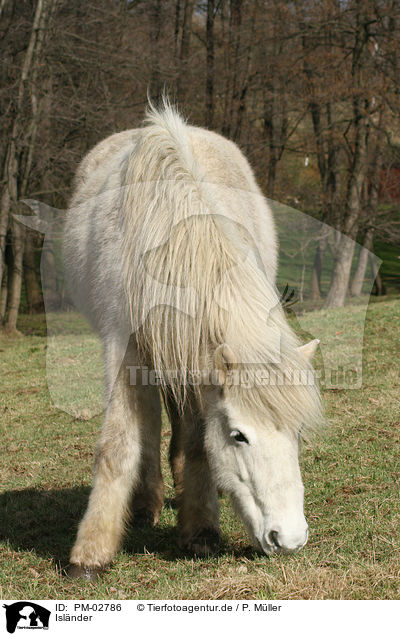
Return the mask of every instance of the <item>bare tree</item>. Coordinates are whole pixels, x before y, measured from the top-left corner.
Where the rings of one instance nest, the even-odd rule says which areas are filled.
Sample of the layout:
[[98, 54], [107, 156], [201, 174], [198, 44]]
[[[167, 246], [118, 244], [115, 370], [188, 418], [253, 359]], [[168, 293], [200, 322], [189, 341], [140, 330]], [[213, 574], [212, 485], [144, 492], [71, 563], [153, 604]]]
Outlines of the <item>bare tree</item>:
[[212, 126], [214, 113], [214, 28], [216, 8], [215, 5], [215, 0], [207, 0], [207, 7], [206, 30], [206, 86], [205, 109], [205, 124], [208, 128]]
[[242, 11], [243, 0], [230, 0], [229, 7], [229, 16], [228, 41], [226, 51], [226, 82], [224, 106], [224, 118], [222, 130], [223, 134], [229, 136], [233, 126], [233, 122], [235, 103], [238, 97], [238, 83], [240, 55], [241, 35]]
[[179, 59], [180, 65], [177, 88], [178, 99], [182, 103], [184, 103], [187, 89], [187, 83], [188, 79], [187, 76], [190, 47], [192, 24], [194, 5], [194, 0], [184, 0], [183, 15]]
[[358, 220], [361, 213], [361, 194], [368, 167], [368, 133], [369, 127], [370, 105], [368, 97], [360, 90], [362, 86], [362, 70], [365, 57], [370, 54], [367, 45], [370, 37], [369, 28], [369, 15], [364, 12], [361, 0], [357, 0], [355, 39], [352, 55], [352, 85], [355, 90], [353, 101], [353, 108], [354, 146], [345, 204], [345, 216], [341, 234], [335, 249], [335, 260], [330, 288], [325, 303], [325, 307], [335, 307], [344, 305], [348, 287], [355, 244], [354, 240], [358, 232]]
[[149, 91], [151, 99], [155, 101], [159, 98], [161, 90], [160, 63], [160, 58], [161, 54], [160, 47], [160, 41], [162, 17], [162, 5], [161, 0], [152, 0], [150, 7], [150, 26], [151, 32], [150, 45], [151, 67], [151, 73]]
[[[0, 245], [0, 320], [8, 313], [7, 326], [12, 329], [18, 308], [22, 273], [29, 308], [40, 307], [38, 280], [39, 253], [50, 262], [54, 277], [50, 285], [56, 306], [60, 282], [52, 249], [41, 252], [41, 238], [13, 222], [13, 206], [24, 196], [41, 199], [54, 208], [65, 207], [75, 166], [89, 148], [112, 132], [136, 126], [142, 119], [148, 91], [155, 102], [164, 86], [177, 96], [178, 105], [194, 124], [205, 124], [237, 141], [246, 152], [267, 195], [298, 204], [334, 228], [329, 238], [322, 236], [316, 247], [310, 294], [316, 299], [327, 294], [320, 281], [329, 251], [336, 264], [327, 302], [331, 307], [344, 302], [348, 289], [354, 238], [368, 246], [371, 239], [395, 241], [394, 215], [380, 205], [379, 187], [373, 195], [374, 174], [379, 184], [379, 162], [374, 151], [379, 134], [376, 118], [382, 112], [385, 116], [381, 145], [381, 165], [388, 166], [389, 137], [398, 116], [398, 4], [392, 0], [350, 0], [345, 3], [334, 0], [295, 3], [285, 0], [137, 0], [127, 3], [110, 1], [58, 3], [53, 38], [45, 38], [55, 0], [35, 0], [30, 16], [26, 4], [8, 0], [0, 3], [0, 80], [4, 88], [0, 93], [0, 170], [1, 178]], [[361, 252], [351, 292], [357, 295], [365, 270], [365, 252]], [[309, 167], [305, 169], [303, 157], [310, 157]], [[45, 28], [36, 29], [40, 19]]]
[[[0, 222], [0, 279], [3, 275], [5, 262], [5, 242], [8, 227], [11, 235], [12, 259], [12, 267], [8, 266], [8, 312], [6, 322], [6, 328], [11, 331], [15, 330], [19, 308], [21, 291], [25, 234], [24, 229], [12, 216], [19, 197], [24, 196], [27, 181], [32, 161], [33, 150], [35, 145], [38, 126], [38, 118], [37, 81], [45, 37], [51, 16], [56, 4], [55, 0], [38, 0], [36, 7], [30, 39], [21, 70], [12, 128], [7, 150], [6, 160], [3, 171], [3, 181], [4, 185], [1, 197]], [[24, 115], [24, 108], [28, 97], [31, 101], [31, 115], [28, 127]]]
[[[355, 242], [360, 232], [366, 233], [367, 245], [371, 239], [371, 231], [366, 232], [363, 216], [367, 213], [370, 218], [375, 214], [378, 204], [377, 190], [368, 186], [379, 173], [385, 145], [384, 137], [377, 135], [377, 115], [388, 110], [389, 82], [383, 77], [382, 68], [377, 55], [377, 32], [386, 40], [393, 7], [391, 2], [379, 3], [379, 16], [376, 3], [354, 0], [343, 7], [341, 3], [323, 2], [311, 9], [304, 6], [298, 13], [303, 49], [303, 70], [307, 88], [308, 104], [315, 141], [315, 150], [321, 185], [321, 219], [335, 228], [328, 242], [320, 241], [316, 252], [311, 283], [311, 295], [315, 300], [321, 296], [320, 282], [324, 253], [327, 247], [331, 250], [334, 262], [330, 286], [325, 302], [326, 307], [343, 306], [348, 292]], [[359, 280], [364, 271], [365, 253], [362, 252], [357, 275]], [[378, 137], [382, 143], [378, 152], [374, 147]], [[358, 290], [360, 283], [355, 281], [353, 292]]]
[[351, 283], [350, 290], [352, 296], [360, 296], [366, 273], [369, 254], [373, 248], [373, 243], [376, 219], [378, 214], [379, 190], [383, 160], [383, 149], [386, 132], [383, 127], [384, 123], [384, 110], [381, 109], [376, 127], [375, 134], [371, 133], [376, 139], [372, 158], [370, 171], [368, 175], [369, 183], [365, 182], [363, 208], [361, 221], [365, 226], [365, 233], [363, 243], [359, 253], [356, 269]]

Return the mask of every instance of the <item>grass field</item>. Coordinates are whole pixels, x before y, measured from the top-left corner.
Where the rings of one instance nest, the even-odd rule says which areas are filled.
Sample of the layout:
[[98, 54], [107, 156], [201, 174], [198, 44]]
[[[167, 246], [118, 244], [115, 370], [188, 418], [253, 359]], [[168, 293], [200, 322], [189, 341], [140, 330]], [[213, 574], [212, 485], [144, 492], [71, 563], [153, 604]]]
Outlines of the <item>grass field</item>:
[[[253, 552], [245, 532], [226, 499], [221, 497], [221, 523], [224, 543], [218, 556], [202, 560], [192, 559], [179, 549], [175, 522], [176, 512], [171, 504], [174, 495], [166, 459], [169, 434], [166, 424], [163, 433], [163, 455], [167, 503], [159, 526], [149, 530], [128, 529], [123, 548], [99, 582], [88, 584], [61, 576], [81, 517], [86, 505], [92, 479], [93, 451], [102, 418], [78, 419], [55, 408], [50, 401], [45, 368], [46, 334], [43, 318], [21, 316], [19, 327], [25, 337], [0, 337], [1, 398], [0, 593], [3, 598], [60, 599], [76, 598], [129, 599], [392, 599], [399, 598], [400, 577], [399, 502], [400, 470], [399, 450], [400, 444], [400, 298], [370, 303], [365, 330], [362, 390], [329, 390], [324, 393], [328, 426], [310, 445], [303, 448], [301, 460], [305, 487], [305, 509], [310, 528], [310, 540], [299, 554], [264, 557]], [[329, 316], [313, 313], [312, 321], [329, 320]], [[353, 308], [344, 308], [342, 318], [348, 318]]]

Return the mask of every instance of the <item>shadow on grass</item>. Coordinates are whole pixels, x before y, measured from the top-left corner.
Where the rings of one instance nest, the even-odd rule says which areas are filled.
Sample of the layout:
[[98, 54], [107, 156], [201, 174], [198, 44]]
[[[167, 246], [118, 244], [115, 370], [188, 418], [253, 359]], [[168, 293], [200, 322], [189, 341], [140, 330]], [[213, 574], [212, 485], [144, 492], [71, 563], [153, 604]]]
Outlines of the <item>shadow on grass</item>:
[[57, 562], [66, 563], [77, 529], [78, 524], [87, 504], [90, 489], [85, 487], [68, 489], [50, 490], [29, 489], [8, 491], [0, 495], [0, 539], [8, 541], [12, 548], [18, 550], [32, 551], [45, 558], [51, 557]]
[[[67, 565], [70, 551], [76, 536], [78, 525], [85, 511], [90, 491], [89, 487], [79, 487], [71, 489], [47, 490], [30, 489], [9, 491], [0, 495], [0, 540], [8, 542], [14, 550], [31, 551], [44, 558], [51, 558], [63, 568]], [[189, 555], [179, 547], [178, 531], [173, 521], [170, 526], [163, 522], [155, 527], [147, 526], [134, 527], [134, 519], [127, 529], [123, 547], [125, 552], [133, 554], [141, 554], [154, 553], [166, 560], [175, 560]], [[234, 549], [223, 540], [219, 554], [233, 554], [250, 558], [255, 555], [254, 550], [248, 547], [244, 549]], [[165, 503], [165, 509], [170, 512], [174, 502], [168, 499]]]

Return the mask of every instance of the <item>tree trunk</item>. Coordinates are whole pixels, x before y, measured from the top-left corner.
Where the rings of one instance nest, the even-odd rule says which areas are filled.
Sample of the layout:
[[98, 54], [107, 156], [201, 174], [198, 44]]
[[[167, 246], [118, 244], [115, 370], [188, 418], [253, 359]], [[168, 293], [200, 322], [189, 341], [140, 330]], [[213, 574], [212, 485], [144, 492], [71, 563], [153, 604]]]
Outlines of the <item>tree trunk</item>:
[[194, 0], [185, 0], [183, 15], [182, 30], [180, 53], [180, 70], [178, 78], [177, 89], [178, 98], [181, 103], [183, 103], [185, 99], [188, 80], [187, 75], [187, 67], [189, 55], [193, 13], [194, 5]]
[[278, 160], [277, 160], [275, 147], [270, 143], [270, 149], [268, 166], [267, 175], [267, 196], [271, 199], [273, 199], [275, 194], [276, 172]]
[[226, 79], [224, 111], [224, 119], [222, 127], [222, 133], [226, 136], [230, 136], [233, 125], [233, 117], [235, 109], [234, 105], [237, 98], [237, 89], [239, 69], [239, 59], [241, 36], [242, 8], [243, 0], [230, 0], [230, 11], [229, 28], [227, 58]]
[[[1, 197], [0, 220], [0, 281], [3, 276], [5, 260], [5, 235], [9, 226], [11, 235], [12, 268], [8, 267], [8, 310], [6, 324], [6, 329], [12, 331], [16, 329], [22, 282], [23, 260], [25, 237], [25, 228], [11, 218], [11, 214], [27, 183], [33, 154], [38, 122], [37, 94], [36, 89], [39, 69], [42, 62], [41, 56], [45, 37], [50, 18], [56, 5], [56, 0], [38, 0], [36, 6], [30, 39], [23, 62], [18, 88], [14, 117], [3, 174], [4, 187]], [[31, 121], [27, 124], [23, 116], [23, 107], [26, 99], [28, 87], [28, 81], [31, 81], [30, 92], [32, 112]]]
[[358, 259], [357, 266], [351, 285], [350, 291], [352, 296], [360, 296], [361, 293], [366, 271], [369, 253], [370, 253], [373, 243], [373, 234], [374, 232], [372, 228], [369, 228], [365, 235], [363, 246], [361, 247]]
[[46, 236], [43, 244], [41, 260], [41, 267], [43, 286], [43, 293], [47, 311], [57, 311], [61, 305], [61, 295], [58, 288], [57, 275], [57, 266], [54, 247], [54, 233], [56, 230], [56, 221], [54, 219], [48, 223], [48, 227], [46, 232]]
[[272, 199], [274, 198], [275, 185], [276, 179], [276, 169], [278, 161], [278, 151], [277, 142], [278, 132], [277, 128], [278, 124], [277, 109], [276, 79], [272, 77], [266, 86], [267, 96], [264, 92], [264, 110], [263, 114], [264, 134], [268, 142], [269, 150], [267, 176], [267, 196]]
[[160, 70], [159, 66], [160, 60], [159, 42], [161, 29], [161, 19], [162, 13], [161, 4], [161, 0], [152, 0], [152, 4], [150, 10], [151, 47], [150, 56], [151, 54], [151, 67], [150, 86], [149, 90], [151, 99], [155, 102], [159, 99], [161, 90], [160, 79]]
[[180, 18], [181, 0], [176, 0], [175, 9], [175, 17], [174, 40], [174, 55], [176, 61], [178, 57], [178, 43], [179, 39], [180, 23]]
[[326, 239], [320, 239], [316, 249], [313, 266], [311, 277], [310, 294], [311, 300], [316, 301], [321, 298], [321, 281], [323, 261], [324, 254], [326, 247]]
[[[258, 18], [259, 2], [252, 3], [251, 20], [250, 27], [245, 30], [246, 38], [247, 42], [246, 47], [241, 53], [239, 49], [240, 39], [238, 42], [238, 66], [236, 84], [235, 98], [234, 102], [236, 114], [236, 120], [232, 138], [234, 141], [238, 142], [240, 137], [242, 126], [243, 118], [246, 108], [246, 98], [250, 83], [253, 77], [252, 70], [251, 71], [255, 36], [256, 38], [256, 23]], [[240, 31], [244, 31], [241, 25], [241, 15], [238, 23], [239, 35], [241, 37]], [[239, 60], [243, 60], [241, 65], [241, 69], [239, 69]], [[239, 82], [241, 76], [241, 82]]]
[[7, 0], [0, 0], [0, 18], [2, 17], [5, 10], [7, 4]]
[[1, 197], [0, 208], [0, 280], [2, 280], [3, 273], [5, 266], [6, 239], [9, 226], [10, 210], [12, 203], [16, 201], [18, 197], [18, 187], [17, 182], [18, 166], [15, 145], [13, 138], [11, 138], [5, 163], [3, 177], [5, 184]]
[[43, 299], [41, 287], [38, 280], [36, 258], [36, 249], [40, 249], [37, 238], [37, 234], [28, 229], [26, 232], [26, 237], [24, 259], [24, 276], [25, 290], [27, 299], [28, 311], [31, 314], [42, 313], [44, 309]]
[[11, 223], [12, 249], [12, 269], [9, 273], [10, 280], [9, 282], [8, 305], [8, 310], [5, 325], [6, 331], [11, 332], [17, 331], [16, 330], [21, 294], [23, 267], [24, 246], [25, 238], [25, 227], [18, 222], [12, 219]]
[[340, 307], [344, 306], [348, 288], [352, 261], [355, 247], [355, 242], [351, 238], [344, 234], [342, 234], [340, 240], [338, 250], [338, 254], [336, 258], [332, 275], [331, 283], [327, 298], [324, 307], [327, 308]]
[[7, 303], [8, 291], [8, 285], [7, 266], [6, 264], [4, 272], [0, 292], [0, 326], [4, 325], [6, 314]]
[[365, 188], [366, 192], [365, 199], [366, 199], [365, 212], [368, 224], [370, 224], [366, 231], [363, 246], [360, 251], [357, 267], [351, 286], [351, 294], [355, 296], [360, 296], [367, 266], [368, 256], [373, 249], [374, 224], [378, 212], [379, 190], [383, 160], [383, 144], [385, 136], [384, 123], [384, 111], [381, 110], [376, 131], [375, 130], [376, 142], [372, 162], [371, 170], [369, 174], [369, 192], [367, 187]]
[[365, 98], [356, 96], [354, 100], [354, 125], [356, 129], [354, 153], [346, 200], [346, 214], [344, 220], [344, 224], [337, 249], [331, 284], [325, 304], [325, 308], [344, 306], [349, 283], [353, 255], [358, 228], [358, 223], [361, 212], [361, 197], [363, 186], [367, 171], [368, 162], [367, 150], [368, 128], [367, 107]]
[[214, 32], [215, 10], [215, 0], [208, 0], [207, 7], [206, 39], [207, 60], [206, 61], [206, 97], [205, 104], [206, 108], [205, 117], [205, 125], [210, 128], [212, 126], [214, 111]]
[[375, 281], [375, 288], [377, 296], [386, 295], [386, 290], [383, 284], [379, 271], [379, 266], [377, 265], [376, 258], [374, 254], [369, 254], [372, 271], [372, 275]]

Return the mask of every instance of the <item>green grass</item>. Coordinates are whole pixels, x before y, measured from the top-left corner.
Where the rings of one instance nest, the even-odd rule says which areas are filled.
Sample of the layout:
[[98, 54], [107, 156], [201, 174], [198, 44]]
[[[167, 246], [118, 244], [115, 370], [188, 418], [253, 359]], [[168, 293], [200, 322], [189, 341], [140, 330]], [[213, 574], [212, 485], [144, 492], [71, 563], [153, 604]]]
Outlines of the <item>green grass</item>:
[[[300, 553], [269, 558], [258, 555], [252, 549], [242, 525], [235, 516], [226, 498], [221, 498], [221, 521], [224, 543], [218, 556], [202, 560], [192, 559], [179, 549], [175, 509], [170, 505], [174, 495], [167, 463], [168, 427], [164, 426], [162, 451], [167, 503], [158, 527], [148, 530], [128, 529], [123, 548], [99, 582], [89, 583], [69, 580], [59, 574], [67, 562], [78, 524], [86, 505], [92, 479], [93, 452], [102, 417], [79, 419], [57, 409], [51, 402], [46, 380], [46, 334], [42, 318], [22, 316], [19, 325], [25, 337], [0, 337], [1, 400], [0, 593], [3, 598], [62, 599], [74, 598], [181, 599], [193, 598], [318, 599], [393, 599], [399, 596], [400, 553], [399, 538], [400, 507], [399, 502], [400, 469], [399, 462], [399, 403], [400, 299], [387, 300], [369, 305], [365, 327], [362, 389], [329, 391], [324, 394], [328, 424], [323, 433], [302, 450], [301, 460], [305, 489], [305, 509], [310, 528], [309, 544]], [[351, 316], [358, 308], [347, 307], [333, 314], [317, 312], [304, 317], [301, 325], [306, 331], [325, 321], [327, 327], [336, 324], [341, 312], [347, 333], [351, 328]], [[76, 336], [82, 327], [79, 320], [71, 313], [68, 318], [70, 336]]]

